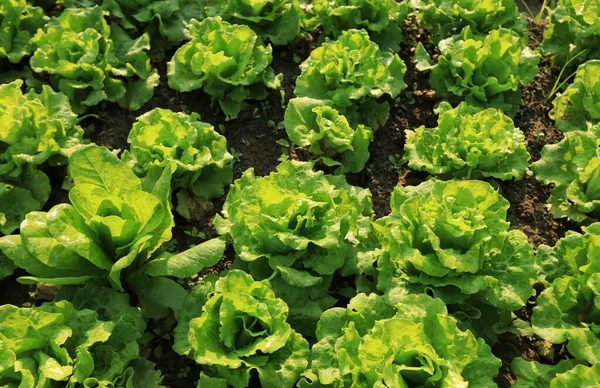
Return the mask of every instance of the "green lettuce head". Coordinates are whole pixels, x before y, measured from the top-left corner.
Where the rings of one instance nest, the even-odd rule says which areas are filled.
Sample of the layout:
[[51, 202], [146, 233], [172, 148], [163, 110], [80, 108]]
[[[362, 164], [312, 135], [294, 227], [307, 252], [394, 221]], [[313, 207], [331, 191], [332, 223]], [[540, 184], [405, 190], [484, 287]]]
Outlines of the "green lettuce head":
[[544, 38], [541, 47], [544, 52], [554, 54], [554, 62], [560, 66], [565, 66], [572, 58], [576, 64], [582, 63], [589, 59], [600, 59], [600, 6], [596, 0], [558, 0], [555, 8], [551, 10], [549, 24], [544, 33]]
[[187, 23], [194, 18], [199, 19], [203, 18], [205, 14], [205, 1], [169, 0], [63, 0], [66, 7], [73, 8], [79, 7], [84, 8], [99, 5], [113, 17], [118, 19], [120, 26], [128, 30], [134, 31], [138, 30], [148, 32], [152, 40], [152, 48], [154, 49], [158, 46], [162, 48], [167, 48], [172, 44], [176, 44], [187, 38], [185, 28]]
[[405, 87], [404, 78], [406, 67], [403, 61], [397, 55], [381, 51], [377, 45], [371, 41], [366, 31], [362, 30], [344, 31], [336, 41], [327, 41], [311, 52], [310, 57], [300, 65], [301, 73], [296, 80], [296, 86], [294, 92], [297, 97], [305, 97], [321, 100], [330, 100], [329, 104], [342, 114], [346, 115], [351, 123], [359, 122], [374, 128], [386, 121], [389, 115], [389, 106], [387, 102], [379, 103], [375, 100], [387, 94], [392, 98], [396, 98]]
[[290, 304], [292, 324], [304, 333], [311, 333], [324, 307], [328, 307], [332, 301], [328, 291], [333, 275], [337, 273], [347, 276], [374, 272], [373, 264], [376, 259], [372, 246], [376, 241], [372, 231], [371, 221], [374, 216], [369, 190], [349, 185], [343, 175], [333, 176], [314, 171], [311, 163], [292, 161], [284, 161], [269, 176], [256, 178], [252, 169], [247, 170], [232, 186], [222, 210], [222, 216], [216, 215], [214, 222], [217, 233], [230, 237], [239, 260], [237, 264], [258, 279], [269, 278], [276, 294]]
[[197, 199], [204, 201], [224, 195], [224, 188], [232, 183], [232, 165], [233, 157], [227, 150], [227, 143], [225, 137], [217, 133], [212, 125], [200, 121], [200, 116], [195, 113], [189, 114], [156, 108], [139, 117], [133, 125], [128, 137], [130, 145], [130, 151], [124, 152], [123, 159], [131, 165], [139, 176], [145, 176], [152, 166], [169, 167], [173, 170], [173, 189], [181, 188], [193, 194]]
[[515, 358], [511, 364], [511, 371], [517, 376], [517, 380], [513, 387], [518, 388], [546, 387], [553, 388], [586, 387], [591, 387], [600, 385], [600, 364], [596, 364], [592, 366], [586, 366], [581, 361], [570, 359], [562, 360], [555, 365], [548, 365], [539, 363], [535, 361], [526, 361], [522, 358]]
[[308, 342], [299, 334], [295, 332], [287, 321], [288, 307], [284, 301], [277, 298], [266, 281], [256, 282], [250, 275], [238, 270], [232, 270], [215, 282], [214, 287], [210, 284], [198, 286], [191, 291], [177, 317], [179, 323], [174, 334], [175, 339], [174, 350], [180, 354], [187, 355], [203, 367], [204, 371], [198, 386], [203, 386], [202, 381], [211, 382], [217, 386], [230, 386], [243, 388], [248, 386], [251, 373], [257, 371], [262, 387], [293, 387], [300, 375], [308, 365], [309, 349]]
[[537, 299], [537, 305], [533, 310], [531, 322], [536, 335], [554, 344], [561, 344], [567, 342], [566, 348], [574, 358], [594, 364], [600, 363], [600, 273], [600, 223], [595, 223], [583, 228], [584, 234], [570, 232], [553, 247], [542, 245], [538, 248], [537, 260], [547, 286]]
[[325, 312], [318, 323], [317, 333], [318, 341], [312, 348], [311, 366], [304, 374], [299, 387], [464, 387], [470, 386], [479, 387], [495, 386], [493, 379], [497, 374], [501, 361], [492, 355], [490, 347], [481, 339], [477, 339], [471, 332], [459, 329], [456, 319], [448, 315], [445, 304], [440, 300], [424, 295], [411, 295], [403, 297], [393, 305], [389, 305], [382, 296], [359, 294], [351, 300], [346, 308], [334, 308]]
[[528, 48], [526, 40], [513, 31], [503, 28], [490, 31], [486, 36], [472, 32], [471, 27], [467, 26], [460, 33], [442, 41], [438, 45], [439, 53], [438, 62], [434, 64], [422, 44], [418, 45], [414, 56], [419, 70], [431, 70], [429, 83], [439, 97], [459, 101], [463, 100], [470, 105], [500, 109], [510, 116], [514, 116], [522, 103], [521, 88], [533, 80], [538, 70], [539, 55]]
[[140, 311], [129, 306], [126, 296], [111, 290], [94, 287], [90, 284], [73, 295], [75, 299], [73, 303], [63, 300], [31, 308], [20, 308], [10, 305], [0, 305], [0, 385], [4, 387], [49, 387], [62, 386], [154, 388], [160, 386], [160, 373], [153, 370], [154, 365], [147, 360], [139, 358], [139, 346], [137, 342], [144, 332], [145, 324]]
[[160, 246], [171, 238], [171, 229], [174, 224], [169, 204], [171, 169], [154, 169], [142, 182], [132, 170], [104, 147], [91, 146], [74, 153], [69, 160], [69, 174], [75, 183], [69, 194], [70, 204], [59, 204], [47, 212], [30, 212], [21, 226], [20, 235], [13, 235], [0, 238], [0, 249], [16, 266], [24, 269], [31, 275], [20, 279], [25, 282], [40, 282], [50, 284], [80, 284], [92, 278], [108, 281], [116, 289], [123, 290], [121, 278], [123, 272], [128, 274], [145, 263]]
[[580, 66], [577, 70], [575, 78], [572, 84], [561, 94], [557, 95], [553, 102], [553, 109], [550, 113], [550, 117], [555, 120], [557, 128], [564, 132], [576, 130], [585, 131], [589, 124], [596, 124], [600, 123], [600, 60], [592, 60]]
[[401, 27], [410, 9], [408, 2], [398, 2], [394, 0], [314, 0], [313, 5], [313, 11], [327, 35], [335, 37], [341, 36], [344, 31], [352, 29], [363, 29], [367, 31], [372, 41], [376, 42], [382, 50], [398, 52], [404, 39]]
[[262, 39], [271, 43], [276, 46], [285, 45], [291, 42], [300, 35], [300, 29], [302, 13], [299, 2], [294, 0], [217, 0], [208, 2], [206, 9], [206, 13], [208, 17], [218, 16], [232, 23], [249, 26]]
[[39, 28], [43, 28], [48, 19], [44, 14], [42, 8], [32, 6], [25, 0], [0, 0], [0, 30], [1, 34], [0, 43], [0, 58], [6, 58], [12, 63], [19, 63], [23, 57], [30, 55], [34, 50], [31, 39]]
[[41, 209], [48, 199], [51, 190], [49, 179], [38, 167], [60, 165], [65, 164], [69, 156], [82, 146], [83, 129], [78, 125], [77, 115], [72, 112], [68, 98], [61, 93], [55, 93], [49, 86], [44, 86], [39, 94], [34, 91], [23, 94], [21, 88], [23, 82], [19, 80], [0, 86], [0, 233], [9, 234], [18, 228], [27, 213]]
[[150, 48], [149, 37], [146, 33], [133, 41], [121, 27], [115, 24], [109, 25], [104, 18], [106, 14], [99, 6], [89, 8], [67, 9], [57, 17], [52, 18], [48, 24], [33, 37], [32, 43], [36, 46], [36, 50], [30, 61], [31, 69], [43, 76], [48, 76], [53, 87], [68, 96], [75, 112], [82, 113], [89, 107], [97, 105], [102, 101], [117, 102], [123, 109], [136, 110], [143, 106], [153, 95], [153, 89], [159, 84], [159, 76], [156, 70], [152, 68], [146, 51]]
[[470, 106], [463, 102], [453, 109], [448, 103], [442, 102], [436, 111], [439, 115], [437, 128], [430, 129], [422, 126], [413, 131], [407, 129], [404, 159], [411, 168], [448, 178], [486, 178], [491, 177], [504, 180], [521, 179], [527, 170], [530, 157], [527, 151], [524, 133], [514, 126], [513, 121], [499, 110], [494, 108], [482, 109]]
[[246, 26], [228, 24], [219, 17], [210, 17], [200, 22], [192, 20], [189, 26], [190, 41], [178, 49], [168, 64], [168, 83], [171, 88], [184, 92], [201, 89], [218, 102], [227, 119], [232, 119], [237, 117], [241, 109], [242, 102], [249, 99], [261, 100], [267, 97], [267, 88], [276, 89], [280, 86], [282, 75], [276, 76], [273, 69], [269, 66], [272, 60], [272, 49], [270, 45], [266, 46], [262, 45], [256, 33]]
[[217, 215], [214, 221], [218, 234], [231, 236], [234, 248], [240, 259], [248, 263], [267, 264], [273, 271], [277, 271], [293, 285], [306, 276], [307, 283], [320, 281], [320, 276], [333, 274], [343, 268], [343, 273], [359, 273], [373, 263], [371, 253], [363, 250], [362, 243], [370, 239], [370, 225], [373, 214], [370, 191], [348, 184], [343, 176], [333, 176], [313, 171], [313, 164], [305, 162], [286, 161], [277, 166], [277, 171], [265, 177], [255, 178], [253, 169], [249, 169], [233, 184], [223, 207], [222, 216]]
[[509, 203], [494, 190], [490, 184], [482, 181], [440, 181], [433, 179], [416, 186], [397, 186], [392, 195], [391, 202], [392, 215], [376, 220], [374, 225], [382, 246], [383, 254], [379, 261], [378, 287], [391, 301], [405, 294], [427, 293], [440, 298], [451, 307], [452, 313], [467, 326], [477, 331], [486, 330], [485, 336], [493, 340], [495, 333], [505, 329], [500, 326], [510, 319], [510, 312], [524, 306], [533, 292], [532, 285], [537, 276], [532, 249], [525, 235], [520, 230], [509, 230], [510, 225], [506, 220]]
[[476, 33], [486, 34], [491, 31], [502, 27], [516, 31], [520, 35], [525, 35], [527, 30], [527, 22], [520, 14], [515, 0], [485, 0], [481, 1], [465, 0], [412, 0], [411, 4], [416, 9], [425, 29], [432, 33], [437, 41], [447, 38], [460, 32], [464, 27], [468, 26]]
[[557, 144], [543, 146], [541, 159], [532, 164], [532, 169], [537, 179], [547, 185], [553, 185], [548, 203], [551, 214], [556, 218], [566, 217], [577, 222], [581, 222], [600, 218], [600, 155], [598, 148], [600, 141], [600, 125], [596, 125], [587, 131], [579, 131], [567, 132], [564, 139]]
[[289, 103], [285, 113], [285, 126], [288, 137], [300, 147], [308, 147], [310, 152], [326, 165], [331, 166], [340, 166], [342, 171], [356, 173], [361, 171], [369, 159], [369, 145], [373, 138], [373, 130], [359, 123], [354, 129], [345, 116], [340, 114], [336, 109], [328, 105], [326, 101], [307, 98], [293, 98]]

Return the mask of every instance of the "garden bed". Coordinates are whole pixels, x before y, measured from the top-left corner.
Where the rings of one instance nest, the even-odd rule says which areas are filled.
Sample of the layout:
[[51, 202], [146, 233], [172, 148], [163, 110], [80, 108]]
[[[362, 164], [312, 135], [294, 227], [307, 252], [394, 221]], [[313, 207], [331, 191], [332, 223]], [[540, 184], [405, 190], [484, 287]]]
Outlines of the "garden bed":
[[[288, 142], [286, 131], [277, 125], [283, 121], [286, 104], [292, 98], [296, 78], [300, 74], [299, 63], [307, 58], [319, 36], [310, 36], [293, 47], [278, 47], [273, 50], [273, 68], [284, 75], [283, 89], [285, 96], [273, 91], [265, 101], [249, 103], [236, 120], [229, 121], [210, 104], [211, 97], [200, 91], [180, 93], [167, 86], [166, 61], [155, 63], [161, 79], [153, 98], [138, 111], [132, 112], [120, 108], [115, 104], [108, 104], [105, 109], [95, 107], [89, 111], [90, 117], [83, 121], [82, 126], [93, 129], [90, 140], [111, 150], [128, 148], [127, 137], [134, 122], [138, 116], [156, 107], [166, 108], [176, 111], [199, 113], [202, 120], [221, 130], [234, 157], [233, 179], [237, 179], [249, 168], [254, 168], [257, 176], [267, 175], [275, 169], [283, 152], [292, 159], [306, 159], [305, 151]], [[362, 173], [346, 174], [350, 184], [370, 189], [376, 216], [382, 217], [390, 214], [390, 195], [397, 184], [418, 185], [430, 177], [426, 173], [415, 171], [396, 162], [402, 160], [405, 137], [404, 131], [424, 125], [429, 128], [436, 127], [437, 117], [433, 109], [440, 100], [428, 84], [428, 74], [416, 70], [412, 60], [417, 41], [427, 45], [428, 38], [425, 32], [417, 27], [414, 17], [409, 17], [403, 26], [408, 42], [399, 54], [407, 66], [405, 80], [408, 87], [392, 104], [391, 115], [386, 124], [376, 130], [369, 149], [371, 156]], [[577, 224], [563, 219], [553, 219], [546, 206], [550, 189], [537, 181], [533, 175], [528, 175], [521, 181], [488, 180], [510, 203], [508, 220], [513, 228], [519, 228], [526, 234], [532, 246], [536, 247], [541, 244], [553, 245], [569, 230], [581, 231]], [[514, 119], [515, 125], [524, 132], [532, 162], [539, 159], [543, 145], [557, 143], [564, 136], [554, 126], [548, 115], [552, 107], [550, 94], [560, 70], [546, 57], [540, 62], [539, 71], [534, 81], [523, 88], [524, 104]], [[162, 371], [165, 385], [172, 387], [191, 387], [196, 385], [199, 367], [192, 359], [176, 354], [171, 348], [174, 339], [170, 333], [176, 323], [173, 317], [157, 321], [150, 321], [148, 330], [157, 335], [142, 347], [142, 353]], [[221, 210], [225, 200], [225, 196], [193, 212], [191, 221], [176, 214], [170, 249], [176, 253], [217, 235], [211, 221]], [[500, 387], [510, 387], [515, 379], [509, 369], [513, 358], [522, 357], [528, 360], [540, 360], [540, 349], [548, 345], [542, 341], [504, 333], [492, 349], [494, 354], [502, 360], [502, 368], [496, 380]], [[18, 269], [14, 275], [0, 281], [0, 304], [39, 304], [51, 298], [52, 289], [18, 284], [16, 278], [25, 273]], [[50, 199], [43, 210], [47, 210], [56, 204], [68, 201], [67, 191], [60, 189], [67, 171], [63, 166], [48, 170], [53, 188]], [[529, 19], [530, 48], [534, 49], [540, 44], [545, 26], [543, 21]], [[204, 271], [218, 273], [232, 264], [235, 254], [232, 248], [228, 248], [225, 257], [214, 267]], [[526, 321], [530, 319], [532, 305], [524, 308], [517, 315]], [[554, 347], [556, 361], [564, 354], [564, 348], [558, 345]], [[175, 50], [166, 54], [169, 59]]]

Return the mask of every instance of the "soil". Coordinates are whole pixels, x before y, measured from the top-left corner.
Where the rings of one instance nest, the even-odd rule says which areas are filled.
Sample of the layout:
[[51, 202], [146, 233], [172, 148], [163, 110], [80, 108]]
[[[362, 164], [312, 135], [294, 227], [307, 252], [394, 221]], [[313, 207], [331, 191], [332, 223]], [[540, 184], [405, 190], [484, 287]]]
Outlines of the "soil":
[[[201, 91], [180, 94], [168, 87], [165, 62], [156, 64], [162, 79], [152, 100], [137, 112], [126, 111], [113, 104], [106, 104], [90, 111], [95, 117], [89, 117], [82, 123], [90, 133], [92, 141], [113, 150], [122, 150], [128, 147], [127, 136], [136, 117], [156, 107], [200, 114], [203, 121], [209, 122], [226, 136], [230, 150], [236, 157], [234, 168], [234, 180], [249, 168], [254, 168], [257, 177], [275, 171], [282, 153], [292, 158], [302, 158], [302, 152], [281, 142], [288, 138], [279, 123], [283, 120], [285, 106], [293, 94], [295, 79], [299, 74], [298, 64], [307, 57], [318, 40], [310, 36], [293, 48], [274, 48], [273, 65], [276, 72], [284, 74], [283, 95], [273, 91], [264, 102], [250, 102], [237, 119], [229, 122], [211, 103], [211, 98]], [[347, 175], [349, 183], [371, 189], [374, 210], [377, 217], [387, 216], [390, 212], [389, 201], [391, 193], [397, 184], [417, 185], [427, 179], [428, 175], [397, 164], [402, 158], [405, 138], [404, 131], [421, 126], [436, 127], [434, 108], [439, 101], [428, 85], [428, 74], [416, 71], [411, 59], [417, 42], [421, 42], [429, 49], [433, 49], [427, 39], [427, 34], [419, 28], [414, 18], [410, 17], [403, 28], [409, 44], [399, 54], [407, 65], [406, 82], [409, 88], [393, 104], [389, 121], [375, 132], [374, 140], [370, 147], [371, 157], [363, 173]], [[510, 202], [509, 219], [513, 227], [522, 229], [534, 247], [543, 244], [552, 245], [569, 230], [578, 230], [576, 224], [552, 218], [545, 206], [550, 191], [531, 176], [521, 181], [495, 182], [501, 193]], [[524, 105], [513, 121], [525, 133], [532, 161], [539, 159], [543, 145], [558, 142], [562, 136], [548, 116], [552, 104], [546, 98], [556, 79], [559, 70], [546, 57], [540, 64], [540, 70], [534, 81], [523, 88]], [[199, 369], [195, 362], [172, 351], [172, 336], [158, 336], [143, 349], [165, 376], [164, 384], [171, 387], [195, 387]], [[212, 222], [213, 216], [221, 210], [225, 197], [195, 212], [192, 221], [176, 215], [172, 249], [180, 251], [216, 235]], [[496, 381], [501, 387], [509, 387], [516, 381], [510, 370], [510, 361], [516, 357], [539, 360], [540, 340], [504, 333], [493, 348], [494, 354], [503, 360], [501, 372]], [[0, 281], [0, 304], [39, 303], [40, 298], [35, 296], [35, 288], [18, 284], [15, 279], [21, 272]], [[45, 209], [68, 200], [67, 192], [60, 189], [65, 175], [65, 168], [54, 168], [48, 171], [53, 183], [53, 194]], [[533, 49], [539, 45], [545, 26], [543, 22], [529, 20], [530, 44]], [[172, 317], [167, 320], [149, 322], [149, 330], [156, 333], [168, 333], [173, 324]], [[217, 273], [229, 267], [234, 257], [233, 249], [228, 249], [221, 262], [207, 272]], [[520, 314], [526, 319], [531, 315], [524, 309]], [[165, 54], [169, 59], [173, 52]]]

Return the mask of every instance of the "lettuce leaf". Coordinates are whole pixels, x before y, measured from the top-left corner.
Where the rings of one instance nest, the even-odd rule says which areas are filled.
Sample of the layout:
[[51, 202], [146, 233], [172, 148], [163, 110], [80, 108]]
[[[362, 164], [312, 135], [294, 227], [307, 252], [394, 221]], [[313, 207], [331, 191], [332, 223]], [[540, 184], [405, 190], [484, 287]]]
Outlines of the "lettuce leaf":
[[526, 36], [527, 28], [527, 21], [520, 14], [517, 4], [514, 0], [484, 0], [480, 1], [466, 0], [412, 0], [411, 4], [418, 11], [418, 15], [425, 29], [432, 33], [436, 42], [449, 37], [460, 32], [464, 27], [469, 26], [475, 33], [486, 34], [501, 27], [515, 31], [522, 36]]
[[576, 130], [585, 131], [591, 123], [591, 125], [600, 123], [600, 60], [593, 60], [585, 63], [577, 69], [575, 78], [572, 84], [568, 86], [564, 92], [557, 95], [553, 102], [553, 109], [550, 113], [550, 117], [555, 120], [557, 128], [564, 132]]
[[21, 226], [21, 234], [8, 236], [0, 238], [0, 249], [17, 266], [26, 270], [31, 275], [19, 279], [25, 282], [41, 282], [51, 284], [80, 284], [92, 278], [108, 281], [115, 289], [122, 290], [122, 273], [129, 274], [149, 259], [160, 246], [171, 238], [171, 229], [174, 224], [170, 208], [170, 186], [171, 172], [169, 168], [156, 170], [142, 182], [133, 172], [113, 154], [105, 148], [90, 146], [74, 153], [69, 160], [69, 174], [75, 183], [69, 194], [71, 204], [59, 204], [47, 212], [30, 212]]
[[516, 358], [511, 363], [511, 371], [517, 376], [517, 380], [513, 387], [517, 388], [540, 387], [552, 387], [550, 388], [584, 386], [586, 384], [579, 384], [575, 383], [579, 376], [585, 380], [589, 372], [593, 375], [597, 375], [600, 370], [597, 372], [591, 370], [580, 361], [569, 359], [559, 361], [556, 365], [547, 365], [539, 363], [535, 361], [528, 362], [521, 358]]
[[217, 215], [213, 222], [218, 233], [231, 239], [235, 251], [239, 258], [237, 266], [247, 271], [256, 279], [269, 279], [277, 296], [284, 299], [291, 307], [295, 327], [307, 334], [313, 331], [318, 317], [324, 308], [330, 307], [332, 297], [327, 295], [333, 274], [345, 276], [367, 273], [374, 274], [375, 253], [373, 249], [376, 239], [372, 231], [371, 221], [374, 216], [369, 190], [348, 185], [343, 175], [333, 176], [314, 171], [311, 163], [292, 161], [285, 161], [278, 166], [276, 171], [265, 177], [255, 177], [253, 169], [247, 170], [232, 186], [222, 210], [222, 215]]
[[557, 144], [543, 146], [541, 159], [532, 164], [532, 170], [539, 181], [547, 185], [553, 185], [548, 203], [551, 214], [556, 218], [566, 217], [577, 222], [592, 220], [600, 218], [600, 192], [597, 188], [600, 184], [600, 155], [598, 151], [598, 143], [600, 139], [600, 124], [585, 131], [575, 131], [565, 133], [565, 138]]
[[237, 24], [249, 26], [260, 38], [276, 46], [285, 45], [291, 42], [300, 35], [301, 14], [300, 5], [297, 0], [218, 0], [207, 2], [206, 11], [207, 17], [219, 16], [225, 20]]
[[139, 347], [137, 340], [141, 338], [145, 325], [139, 310], [129, 306], [127, 297], [114, 291], [89, 284], [85, 288], [72, 292], [75, 303], [62, 300], [31, 308], [20, 308], [10, 305], [0, 306], [0, 325], [3, 329], [0, 333], [0, 384], [7, 387], [20, 386], [113, 386], [137, 388], [160, 387], [161, 373], [153, 370], [154, 364], [139, 358]]
[[554, 344], [567, 342], [566, 347], [570, 354], [577, 359], [594, 364], [600, 361], [600, 315], [598, 305], [600, 290], [599, 281], [600, 263], [598, 254], [600, 250], [600, 223], [595, 223], [583, 228], [584, 234], [570, 232], [553, 247], [540, 246], [537, 258], [541, 269], [552, 269], [546, 277], [547, 286], [537, 299], [537, 305], [533, 311], [531, 322], [536, 335]]

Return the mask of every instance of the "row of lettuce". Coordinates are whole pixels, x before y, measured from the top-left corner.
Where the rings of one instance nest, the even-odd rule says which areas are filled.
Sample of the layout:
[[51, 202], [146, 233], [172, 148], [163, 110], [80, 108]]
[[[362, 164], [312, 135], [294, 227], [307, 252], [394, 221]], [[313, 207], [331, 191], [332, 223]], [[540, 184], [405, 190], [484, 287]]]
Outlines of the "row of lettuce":
[[[600, 104], [600, 61], [583, 62], [572, 84], [554, 100], [553, 118], [566, 139], [547, 147], [532, 169], [539, 180], [554, 185], [550, 202], [553, 216], [588, 222], [583, 234], [571, 232], [554, 247], [540, 246], [536, 255], [522, 232], [512, 229], [506, 219], [509, 204], [489, 183], [456, 178], [521, 179], [527, 171], [529, 159], [523, 134], [511, 120], [521, 103], [520, 88], [535, 77], [539, 55], [528, 48], [524, 24], [513, 1], [471, 2], [422, 1], [410, 4], [391, 1], [321, 2], [217, 2], [215, 7], [181, 1], [136, 3], [113, 1], [76, 3], [48, 21], [41, 9], [22, 1], [2, 1], [9, 37], [5, 55], [14, 63], [29, 55], [33, 75], [26, 80], [31, 90], [22, 94], [22, 80], [0, 86], [0, 231], [0, 279], [19, 267], [28, 273], [20, 282], [61, 285], [56, 301], [35, 308], [0, 307], [0, 386], [103, 386], [152, 387], [162, 379], [151, 363], [138, 357], [147, 318], [160, 318], [175, 310], [177, 317], [174, 350], [203, 366], [197, 386], [245, 387], [256, 374], [263, 386], [493, 386], [501, 362], [489, 350], [502, 332], [535, 335], [557, 345], [566, 342], [570, 358], [552, 366], [516, 359], [511, 366], [520, 386], [579, 386], [599, 379], [596, 287], [600, 224], [596, 224], [600, 195]], [[235, 119], [246, 99], [262, 99], [283, 80], [271, 69], [272, 45], [290, 43], [320, 24], [330, 37], [303, 64], [284, 118], [289, 139], [311, 151], [317, 162], [283, 161], [271, 175], [257, 178], [251, 168], [235, 181], [213, 226], [221, 236], [174, 255], [163, 249], [174, 225], [171, 193], [175, 194], [178, 213], [188, 217], [190, 205], [222, 196], [232, 180], [232, 159], [224, 137], [197, 116], [157, 108], [139, 117], [127, 138], [131, 148], [120, 157], [85, 140], [76, 115], [105, 100], [136, 110], [150, 98], [159, 79], [146, 53], [154, 42], [186, 42], [168, 63], [169, 86], [180, 91], [204, 90], [230, 119]], [[396, 53], [400, 26], [413, 6], [439, 49], [433, 60], [421, 44], [414, 51], [418, 69], [431, 72], [430, 82], [437, 95], [449, 101], [438, 106], [438, 128], [408, 131], [404, 157], [409, 166], [439, 176], [413, 188], [399, 185], [391, 196], [391, 215], [375, 220], [369, 190], [349, 185], [343, 174], [329, 175], [314, 170], [314, 162], [339, 167], [339, 173], [363, 170], [374, 131], [388, 119], [391, 99], [403, 97], [405, 65]], [[593, 59], [598, 45], [598, 13], [593, 1], [563, 1], [554, 10], [543, 47], [558, 61]], [[50, 182], [43, 169], [68, 163], [70, 204], [59, 204], [41, 213], [50, 193]], [[228, 242], [234, 247], [236, 262], [221, 277], [207, 276], [189, 294], [178, 282], [218, 263]], [[546, 285], [534, 308], [530, 326], [513, 315], [534, 295], [534, 282]], [[143, 309], [130, 307], [125, 290], [134, 294]], [[148, 31], [133, 40], [129, 33]], [[559, 40], [569, 35], [571, 46]], [[346, 299], [348, 307], [333, 307]], [[39, 82], [46, 77], [52, 88]]]
[[[286, 110], [284, 123], [289, 138], [299, 146], [307, 148], [317, 163], [337, 168], [339, 172], [359, 173], [369, 160], [369, 147], [375, 129], [388, 120], [391, 104], [378, 98], [384, 95], [395, 97], [407, 86], [403, 80], [406, 66], [397, 55], [380, 51], [363, 30], [344, 32], [338, 40], [325, 43], [313, 51], [307, 60], [301, 64], [301, 72]], [[69, 156], [88, 143], [78, 117], [71, 109], [68, 97], [44, 85], [39, 93], [34, 90], [22, 93], [23, 80], [18, 80], [0, 86], [2, 123], [0, 165], [0, 231], [8, 235], [18, 228], [27, 213], [42, 209], [51, 193], [50, 180], [43, 170], [66, 163]], [[420, 127], [406, 132], [404, 160], [410, 168], [427, 172], [442, 178], [495, 178], [503, 180], [520, 179], [529, 172], [529, 159], [524, 134], [502, 110], [482, 107], [463, 102], [454, 107], [444, 100], [437, 108], [438, 124], [435, 128]], [[600, 61], [592, 60], [580, 65], [572, 84], [556, 97], [551, 115], [566, 136], [559, 144], [544, 146], [541, 159], [531, 165], [531, 170], [540, 181], [553, 187], [549, 203], [552, 214], [579, 222], [597, 219], [600, 214], [600, 159], [597, 148], [600, 134]], [[232, 156], [227, 150], [226, 139], [195, 114], [177, 113], [157, 107], [137, 119], [128, 137], [130, 149], [121, 156], [138, 176], [144, 177], [152, 167], [169, 165], [173, 175], [173, 190], [177, 191], [178, 212], [189, 219], [189, 207], [222, 196], [232, 179]], [[204, 26], [222, 23], [214, 18], [199, 23]]]
[[[321, 0], [303, 3], [296, 1], [232, 1], [191, 2], [180, 0], [164, 0], [132, 2], [121, 0], [89, 0], [39, 1], [48, 9], [67, 7], [59, 15], [49, 18], [40, 7], [23, 0], [3, 0], [0, 4], [1, 26], [4, 36], [0, 44], [0, 59], [30, 65], [29, 86], [39, 90], [45, 81], [67, 95], [75, 112], [82, 113], [104, 101], [116, 102], [123, 108], [137, 110], [149, 100], [159, 82], [158, 71], [152, 67], [148, 54], [151, 49], [162, 49], [160, 56], [185, 41], [169, 62], [168, 79], [171, 88], [181, 91], [204, 90], [231, 120], [237, 116], [244, 100], [266, 98], [266, 88], [278, 88], [282, 78], [271, 69], [272, 46], [296, 43], [320, 27], [324, 36], [337, 39], [350, 29], [363, 29], [383, 52], [397, 52], [404, 39], [401, 28], [410, 11], [416, 10], [421, 24], [431, 35], [431, 42], [438, 45], [439, 57], [436, 64], [432, 63], [422, 45], [417, 46], [416, 57], [420, 69], [431, 69], [431, 84], [440, 97], [501, 109], [511, 116], [517, 112], [520, 101], [519, 87], [533, 80], [538, 59], [526, 46], [526, 23], [519, 13], [514, 0], [492, 0], [483, 2], [439, 0], [416, 0], [399, 3], [393, 0]], [[557, 65], [576, 64], [600, 57], [599, 7], [594, 0], [560, 0], [553, 11], [542, 47], [545, 53], [554, 54]], [[327, 87], [337, 89], [336, 77], [330, 77]], [[368, 50], [369, 43], [356, 41], [362, 50]]]

